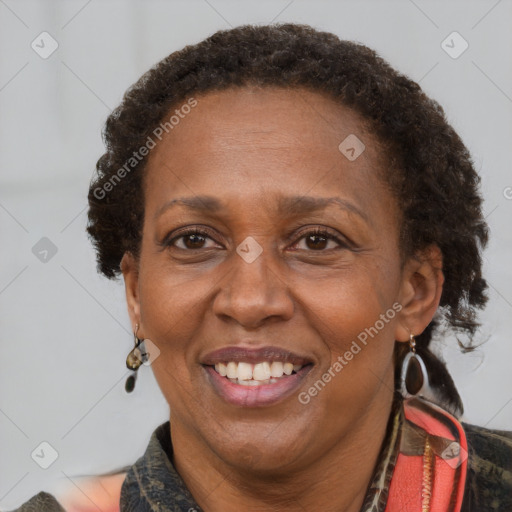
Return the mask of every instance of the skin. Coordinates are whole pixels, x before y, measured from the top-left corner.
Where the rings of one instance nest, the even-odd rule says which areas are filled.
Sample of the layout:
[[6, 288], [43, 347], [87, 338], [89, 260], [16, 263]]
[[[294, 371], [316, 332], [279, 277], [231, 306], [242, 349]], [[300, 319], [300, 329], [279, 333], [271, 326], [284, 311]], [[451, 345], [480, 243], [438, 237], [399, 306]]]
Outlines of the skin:
[[[173, 463], [200, 506], [207, 511], [359, 511], [383, 441], [393, 394], [393, 349], [396, 342], [408, 342], [410, 333], [420, 334], [430, 322], [438, 306], [443, 284], [441, 252], [434, 246], [401, 264], [398, 241], [400, 214], [397, 203], [381, 177], [386, 159], [378, 142], [366, 129], [359, 115], [316, 92], [273, 88], [243, 88], [197, 95], [198, 104], [151, 152], [145, 172], [145, 219], [139, 260], [127, 252], [121, 261], [131, 322], [139, 325], [138, 336], [152, 340], [162, 352], [151, 366], [170, 407], [171, 436], [174, 449]], [[308, 357], [315, 363], [298, 391], [307, 391], [350, 347], [356, 337], [396, 303], [403, 308], [308, 404], [301, 404], [296, 393], [272, 406], [247, 408], [231, 405], [215, 393], [199, 360], [212, 350], [232, 345], [257, 346], [276, 345]], [[349, 209], [331, 205], [321, 211], [277, 214], [278, 199], [285, 196], [339, 197], [353, 206]], [[172, 198], [212, 195], [224, 204], [219, 211], [196, 212], [182, 206], [164, 207]], [[338, 146], [351, 133], [365, 142], [366, 150], [352, 163], [339, 151]], [[235, 250], [250, 235], [264, 250], [254, 262], [246, 263]], [[207, 227], [211, 234], [204, 238], [183, 237], [166, 246], [162, 242], [173, 238], [181, 227]], [[328, 229], [342, 241], [304, 236], [315, 227]]]

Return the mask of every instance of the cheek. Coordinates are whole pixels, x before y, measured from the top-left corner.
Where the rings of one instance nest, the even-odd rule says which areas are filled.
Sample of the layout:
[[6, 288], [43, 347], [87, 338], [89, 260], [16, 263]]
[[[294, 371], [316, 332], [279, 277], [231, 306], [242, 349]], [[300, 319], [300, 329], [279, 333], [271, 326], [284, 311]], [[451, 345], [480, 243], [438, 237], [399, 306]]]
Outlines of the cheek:
[[166, 264], [165, 259], [161, 254], [155, 255], [147, 254], [145, 258], [142, 254], [139, 279], [140, 303], [141, 319], [149, 338], [153, 336], [155, 340], [168, 345], [171, 339], [173, 347], [179, 347], [184, 339], [198, 324], [200, 318], [204, 313], [204, 305], [212, 284], [204, 278], [197, 278], [197, 275], [188, 275], [187, 270], [171, 268]]
[[193, 297], [187, 292], [167, 281], [148, 271], [140, 281], [140, 290], [141, 318], [145, 337], [149, 338], [157, 346], [160, 351], [158, 358], [152, 363], [151, 368], [160, 389], [167, 402], [172, 405], [176, 416], [183, 416], [182, 412], [194, 407], [196, 400], [191, 400], [194, 377], [191, 373], [188, 362], [193, 355], [190, 351], [190, 340], [197, 325], [199, 312], [197, 302], [192, 304]]
[[197, 297], [204, 296], [204, 290], [199, 286], [182, 287], [173, 277], [173, 273], [165, 272], [159, 267], [147, 263], [141, 266], [141, 273], [139, 277], [140, 307], [141, 322], [144, 329], [144, 336], [152, 341], [160, 351], [159, 356], [152, 365], [152, 369], [162, 390], [166, 396], [175, 389], [186, 387], [190, 377], [186, 362], [189, 350], [189, 341], [199, 321], [201, 302]]
[[313, 325], [323, 341], [326, 362], [325, 366], [322, 370], [327, 380], [336, 382], [331, 388], [334, 395], [357, 396], [365, 392], [361, 386], [370, 392], [372, 387], [383, 381], [392, 361], [395, 327], [398, 303], [396, 303], [398, 276], [394, 268], [388, 268], [386, 273], [376, 266], [372, 267], [365, 266], [358, 269], [354, 267], [348, 272], [339, 275], [337, 279], [329, 279], [322, 283], [316, 282], [315, 286], [302, 282], [302, 288], [307, 291], [301, 300], [305, 305], [304, 314], [309, 317], [308, 322]]
[[155, 343], [160, 351], [160, 355], [152, 365], [152, 370], [160, 388], [167, 400], [179, 409], [194, 406], [190, 403], [191, 391], [194, 387], [198, 375], [190, 369], [195, 367], [200, 346], [191, 340], [206, 338], [201, 332], [211, 299], [213, 278], [210, 272], [199, 277], [198, 272], [170, 269], [161, 256], [151, 258], [150, 254], [142, 254], [139, 279], [141, 321], [144, 328], [144, 335]]
[[[354, 265], [345, 270], [320, 281], [312, 282], [306, 279], [297, 284], [297, 290], [302, 290], [300, 302], [305, 304], [304, 312], [306, 316], [311, 312], [311, 322], [315, 325], [325, 328], [323, 339], [340, 340], [355, 339], [359, 333], [372, 326], [384, 314], [390, 309], [397, 296], [398, 288], [398, 281], [396, 272], [391, 268], [383, 270], [375, 266], [371, 267], [366, 265]], [[392, 310], [389, 315], [393, 319], [395, 315]], [[379, 330], [385, 330], [379, 323]], [[339, 345], [343, 349], [343, 342]]]

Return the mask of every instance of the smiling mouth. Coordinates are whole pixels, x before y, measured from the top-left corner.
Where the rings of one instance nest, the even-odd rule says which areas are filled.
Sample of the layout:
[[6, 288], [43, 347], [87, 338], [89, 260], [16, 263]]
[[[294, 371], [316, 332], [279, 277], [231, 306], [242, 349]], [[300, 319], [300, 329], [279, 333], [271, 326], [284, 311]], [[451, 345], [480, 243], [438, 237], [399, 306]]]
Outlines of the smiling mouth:
[[299, 372], [305, 366], [310, 366], [310, 364], [294, 364], [290, 362], [274, 361], [263, 361], [255, 364], [244, 362], [229, 361], [224, 363], [218, 363], [211, 367], [222, 377], [224, 377], [232, 383], [244, 386], [258, 386], [271, 384], [275, 384], [288, 377]]

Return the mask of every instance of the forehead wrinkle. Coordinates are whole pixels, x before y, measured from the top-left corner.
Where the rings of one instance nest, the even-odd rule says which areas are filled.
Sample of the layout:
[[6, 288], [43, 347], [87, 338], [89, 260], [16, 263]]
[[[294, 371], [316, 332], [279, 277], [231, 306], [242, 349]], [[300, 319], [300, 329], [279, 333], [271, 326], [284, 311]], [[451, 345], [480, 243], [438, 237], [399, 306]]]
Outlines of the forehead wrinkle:
[[[221, 136], [215, 139], [209, 150], [215, 152], [219, 152], [225, 150], [235, 151], [240, 150], [244, 151], [251, 150], [259, 151], [264, 150], [288, 150], [293, 149], [299, 146], [303, 147], [306, 139], [299, 137], [294, 134], [285, 132], [278, 130], [245, 129], [242, 127], [235, 125], [236, 131], [232, 134], [228, 134], [225, 130], [221, 132]], [[317, 147], [312, 144], [311, 147]]]
[[[369, 219], [365, 213], [350, 202], [339, 197], [330, 197], [326, 198], [322, 197], [302, 196], [280, 196], [278, 199], [277, 212], [280, 216], [293, 216], [315, 212], [324, 210], [333, 204], [344, 210], [357, 215], [362, 218], [365, 222], [369, 223]], [[193, 196], [176, 198], [167, 202], [160, 208], [156, 211], [155, 218], [172, 208], [176, 206], [182, 206], [195, 211], [205, 213], [217, 213], [223, 210], [227, 210], [226, 203], [213, 196], [201, 195], [199, 196]]]

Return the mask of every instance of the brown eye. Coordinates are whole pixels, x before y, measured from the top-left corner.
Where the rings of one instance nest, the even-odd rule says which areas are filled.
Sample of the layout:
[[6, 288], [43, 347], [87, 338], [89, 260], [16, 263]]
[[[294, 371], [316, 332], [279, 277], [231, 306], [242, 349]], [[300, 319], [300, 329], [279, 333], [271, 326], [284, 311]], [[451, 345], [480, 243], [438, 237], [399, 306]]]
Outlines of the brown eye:
[[314, 234], [306, 236], [306, 245], [311, 249], [323, 249], [326, 247], [328, 240], [326, 237], [320, 235]]
[[340, 238], [329, 232], [324, 230], [317, 229], [305, 233], [300, 238], [298, 243], [304, 241], [305, 247], [299, 247], [297, 248], [302, 249], [320, 252], [324, 252], [325, 249], [329, 250], [341, 247], [347, 247], [347, 244], [343, 242]]
[[207, 238], [202, 235], [198, 234], [189, 234], [191, 235], [182, 236], [184, 245], [189, 249], [195, 249], [202, 248], [202, 247], [205, 242], [205, 238]]
[[[208, 232], [202, 230], [197, 228], [193, 228], [179, 234], [163, 244], [167, 247], [175, 248], [183, 250], [196, 250], [213, 248], [216, 244]], [[209, 240], [213, 243], [209, 246], [206, 246]]]

